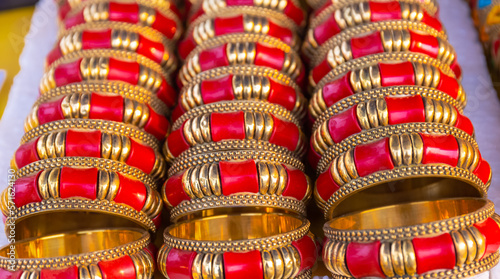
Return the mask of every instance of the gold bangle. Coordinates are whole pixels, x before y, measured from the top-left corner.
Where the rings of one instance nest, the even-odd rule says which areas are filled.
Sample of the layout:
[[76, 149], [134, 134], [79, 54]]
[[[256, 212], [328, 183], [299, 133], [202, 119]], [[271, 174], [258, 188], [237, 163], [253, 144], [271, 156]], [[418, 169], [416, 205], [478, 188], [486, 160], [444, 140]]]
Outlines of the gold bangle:
[[[494, 215], [493, 203], [489, 200], [473, 198], [461, 198], [444, 200], [404, 203], [349, 214], [335, 218], [326, 223], [324, 227], [325, 234], [328, 239], [324, 246], [323, 257], [327, 268], [338, 278], [359, 278], [360, 274], [368, 276], [399, 278], [427, 278], [427, 276], [443, 278], [461, 278], [486, 271], [498, 261], [498, 238], [492, 237], [500, 231], [498, 215]], [[364, 249], [363, 255], [355, 253]], [[430, 249], [435, 249], [433, 253], [426, 253]]]
[[[257, 278], [276, 274], [284, 278], [311, 278], [300, 274], [311, 275], [308, 271], [314, 263], [315, 257], [315, 244], [309, 231], [309, 223], [305, 218], [293, 215], [273, 213], [256, 213], [240, 214], [236, 213], [209, 217], [178, 223], [167, 228], [164, 233], [164, 244], [158, 255], [158, 263], [159, 269], [163, 274], [172, 278], [174, 274], [183, 274], [187, 276], [202, 274], [211, 276], [215, 274], [217, 278], [225, 278], [220, 276], [232, 276], [244, 273], [253, 278]], [[194, 259], [191, 263], [174, 271], [170, 268], [175, 265], [175, 254], [191, 255]]]
[[151, 252], [147, 246], [150, 242], [150, 236], [146, 231], [134, 229], [97, 229], [72, 232], [65, 232], [61, 234], [19, 241], [0, 248], [0, 273], [9, 278], [38, 278], [45, 276], [53, 276], [70, 279], [99, 278], [106, 276], [114, 277], [118, 274], [124, 276], [138, 278], [152, 278], [155, 264]]

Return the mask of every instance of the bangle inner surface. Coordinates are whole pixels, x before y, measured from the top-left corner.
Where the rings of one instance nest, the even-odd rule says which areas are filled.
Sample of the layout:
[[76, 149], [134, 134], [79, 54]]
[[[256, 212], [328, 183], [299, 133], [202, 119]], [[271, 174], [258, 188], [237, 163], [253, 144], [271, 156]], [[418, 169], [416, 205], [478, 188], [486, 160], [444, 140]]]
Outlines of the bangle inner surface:
[[228, 214], [203, 218], [199, 219], [182, 222], [167, 229], [169, 234], [175, 238], [202, 241], [229, 241], [253, 239], [268, 237], [284, 233], [290, 232], [304, 225], [304, 221], [299, 218], [284, 214], [256, 213], [244, 213], [242, 214]]
[[451, 199], [432, 201], [405, 203], [357, 212], [332, 219], [327, 225], [329, 228], [337, 230], [371, 230], [413, 226], [447, 219], [461, 216], [472, 213], [481, 209], [487, 204], [487, 200], [475, 198], [464, 198], [460, 199]]
[[[76, 232], [64, 233], [20, 241], [16, 241], [15, 244], [8, 245], [0, 250], [0, 257], [10, 258], [11, 251], [14, 250], [16, 259], [24, 259], [43, 258], [60, 257], [79, 254], [99, 251], [113, 248], [139, 240], [144, 235], [145, 231], [121, 228], [119, 229], [89, 230]], [[15, 249], [11, 249], [10, 245], [14, 245]]]

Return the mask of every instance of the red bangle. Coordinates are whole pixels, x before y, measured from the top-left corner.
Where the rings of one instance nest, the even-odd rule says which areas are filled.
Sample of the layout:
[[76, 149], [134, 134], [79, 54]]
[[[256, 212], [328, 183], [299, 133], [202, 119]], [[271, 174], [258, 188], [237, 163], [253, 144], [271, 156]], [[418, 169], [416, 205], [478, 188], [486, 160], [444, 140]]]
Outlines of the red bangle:
[[245, 75], [229, 74], [209, 79], [205, 79], [193, 85], [187, 86], [183, 88], [179, 96], [178, 104], [172, 113], [172, 121], [175, 121], [184, 113], [196, 107], [221, 101], [244, 100], [258, 99], [280, 105], [295, 114], [298, 118], [302, 118], [305, 113], [306, 100], [298, 86], [291, 82], [287, 83], [278, 78], [253, 75]]
[[[149, 105], [117, 95], [93, 93], [73, 93], [48, 102], [41, 103], [33, 108], [28, 121], [35, 125], [27, 124], [25, 126], [30, 128], [25, 131], [31, 130], [37, 126], [54, 121], [65, 119], [85, 117], [89, 119], [100, 119], [131, 124], [143, 129], [154, 136], [160, 141], [164, 139], [168, 133], [170, 128], [170, 123], [165, 116], [157, 112]], [[79, 110], [74, 110], [71, 104], [78, 103]]]
[[134, 24], [138, 24], [152, 27], [160, 32], [169, 39], [175, 40], [179, 38], [182, 31], [182, 25], [179, 19], [175, 13], [168, 9], [164, 9], [158, 10], [148, 6], [136, 3], [111, 2], [85, 3], [81, 9], [75, 13], [67, 14], [64, 20], [64, 25], [65, 29], [70, 29], [73, 27], [90, 22], [104, 21], [117, 22], [124, 22]]
[[40, 91], [43, 95], [54, 88], [74, 83], [78, 83], [103, 80], [112, 81], [118, 81], [140, 86], [155, 93], [159, 99], [163, 101], [168, 107], [173, 107], [176, 101], [176, 92], [162, 74], [137, 62], [126, 61], [113, 58], [101, 57], [94, 57], [90, 58], [81, 58], [75, 61], [62, 64], [51, 68], [47, 71], [42, 79]]
[[232, 34], [240, 34], [250, 33], [267, 35], [278, 39], [292, 47], [298, 44], [298, 39], [292, 30], [282, 26], [272, 20], [264, 17], [247, 15], [237, 15], [239, 16], [227, 17], [218, 17], [207, 20], [192, 27], [192, 31], [189, 32], [185, 39], [180, 41], [178, 49], [179, 54], [182, 59], [186, 59], [191, 52], [199, 45], [208, 40], [217, 36], [220, 36]]
[[255, 160], [247, 160], [245, 161], [223, 161], [215, 163], [196, 166], [170, 177], [165, 183], [162, 190], [163, 199], [169, 206], [174, 207], [186, 200], [199, 199], [213, 195], [220, 196], [229, 196], [233, 194], [250, 193], [254, 193], [264, 195], [278, 195], [286, 197], [294, 198], [301, 201], [307, 200], [311, 191], [309, 184], [309, 179], [302, 171], [286, 165], [277, 163], [273, 163], [259, 162]]
[[153, 39], [135, 31], [130, 31], [126, 29], [113, 29], [109, 28], [100, 30], [87, 30], [70, 32], [64, 35], [53, 50], [49, 53], [46, 59], [46, 64], [50, 66], [54, 62], [63, 57], [80, 51], [91, 50], [101, 50], [105, 49], [114, 50], [124, 50], [136, 53], [150, 59], [166, 68], [169, 72], [176, 68], [176, 58], [165, 44], [157, 39]]
[[287, 46], [275, 46], [271, 44], [258, 42], [239, 42], [237, 43], [227, 43], [213, 47], [204, 48], [197, 52], [193, 51], [187, 58], [183, 66], [179, 72], [179, 78], [183, 85], [187, 84], [197, 75], [202, 72], [221, 67], [240, 65], [253, 65], [261, 67], [267, 67], [275, 69], [289, 76], [300, 84], [303, 82], [305, 69], [298, 54]]
[[267, 141], [273, 144], [285, 147], [299, 156], [305, 151], [305, 140], [304, 135], [300, 129], [295, 123], [283, 120], [269, 113], [237, 111], [239, 112], [216, 113], [216, 112], [195, 117], [184, 121], [181, 127], [173, 131], [167, 139], [164, 146], [167, 160], [172, 160], [188, 149], [193, 146], [211, 142], [217, 142], [225, 140], [257, 140]]
[[454, 107], [450, 104], [439, 100], [424, 97], [417, 95], [409, 97], [384, 97], [361, 102], [335, 115], [321, 124], [319, 128], [314, 131], [311, 137], [311, 154], [309, 156], [313, 159], [312, 163], [314, 167], [326, 150], [353, 135], [379, 127], [410, 123], [426, 122], [431, 123], [441, 123], [456, 127], [464, 131], [471, 136], [474, 134], [474, 129], [470, 120], [464, 116]]
[[321, 88], [315, 92], [309, 106], [309, 111], [312, 117], [316, 118], [328, 108], [345, 98], [371, 89], [394, 86], [421, 86], [434, 88], [445, 93], [455, 100], [465, 102], [465, 94], [459, 82], [453, 77], [447, 75], [437, 68], [429, 65], [416, 62], [401, 62], [388, 64], [381, 63], [355, 70], [350, 71], [334, 80], [327, 83]]
[[[366, 35], [349, 39], [330, 49], [320, 62], [313, 68], [310, 74], [310, 81], [313, 85], [318, 84], [321, 79], [330, 72], [330, 70], [337, 67], [346, 61], [361, 58], [365, 56], [382, 53], [403, 52], [412, 52], [424, 54], [441, 61], [446, 64], [451, 65], [455, 63], [456, 57], [452, 48], [449, 44], [434, 36], [419, 33], [409, 30], [386, 30], [382, 31], [376, 31]], [[399, 46], [395, 47], [396, 41], [396, 33], [399, 37]]]
[[229, 11], [238, 10], [238, 8], [244, 8], [247, 10], [250, 8], [265, 8], [267, 12], [275, 12], [284, 15], [291, 20], [299, 27], [303, 27], [306, 23], [306, 12], [303, 10], [298, 2], [293, 0], [287, 0], [276, 2], [276, 4], [259, 1], [249, 0], [223, 0], [221, 4], [224, 8], [217, 6], [211, 6], [206, 3], [202, 3], [197, 10], [191, 11], [188, 17], [188, 23], [192, 24], [203, 15], [224, 14], [227, 10]]
[[47, 133], [36, 139], [22, 145], [18, 148], [15, 154], [15, 160], [17, 168], [21, 168], [36, 161], [50, 158], [65, 157], [90, 157], [110, 159], [122, 162], [139, 169], [155, 178], [163, 174], [165, 170], [165, 163], [162, 156], [152, 148], [126, 136], [108, 133], [103, 133], [99, 130], [91, 131], [84, 131], [69, 129], [70, 130]]

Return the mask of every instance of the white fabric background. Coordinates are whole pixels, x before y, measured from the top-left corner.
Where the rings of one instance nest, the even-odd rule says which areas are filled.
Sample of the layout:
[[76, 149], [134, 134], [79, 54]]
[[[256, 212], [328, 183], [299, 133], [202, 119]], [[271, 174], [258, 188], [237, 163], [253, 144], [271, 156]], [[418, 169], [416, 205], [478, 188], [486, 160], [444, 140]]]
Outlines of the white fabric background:
[[[463, 69], [463, 85], [468, 95], [468, 105], [465, 112], [475, 126], [477, 139], [483, 156], [490, 162], [494, 174], [489, 196], [495, 203], [500, 205], [500, 161], [500, 103], [493, 88], [488, 72], [484, 55], [475, 30], [465, 1], [453, 0], [439, 0], [442, 20], [448, 32], [450, 40], [457, 52], [459, 62]], [[44, 58], [55, 42], [57, 33], [56, 8], [52, 0], [41, 0], [38, 4], [32, 19], [29, 33], [25, 38], [25, 45], [20, 60], [21, 70], [15, 79], [4, 114], [0, 122], [0, 191], [7, 186], [9, 162], [23, 134], [23, 124], [25, 119], [38, 95], [38, 85], [43, 73]], [[483, 279], [500, 279], [500, 267], [496, 267], [491, 273], [485, 273], [475, 277]], [[4, 234], [0, 232], [0, 245], [6, 244], [7, 240]], [[3, 224], [0, 224], [0, 229], [3, 230]]]

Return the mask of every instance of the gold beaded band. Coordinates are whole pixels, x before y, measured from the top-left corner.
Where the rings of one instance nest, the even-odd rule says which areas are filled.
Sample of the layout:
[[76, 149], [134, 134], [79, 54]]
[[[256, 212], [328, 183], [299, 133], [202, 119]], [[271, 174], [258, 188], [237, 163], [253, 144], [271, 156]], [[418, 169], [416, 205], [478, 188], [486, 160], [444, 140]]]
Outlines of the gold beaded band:
[[[488, 270], [492, 263], [498, 262], [498, 249], [500, 245], [498, 215], [494, 215], [493, 203], [488, 200], [472, 198], [462, 198], [445, 200], [403, 203], [349, 214], [329, 220], [323, 229], [328, 239], [323, 249], [323, 257], [327, 267], [338, 278], [357, 278], [369, 276], [399, 278], [404, 276], [410, 278], [427, 278], [422, 275], [443, 278], [461, 278], [465, 275], [476, 274]], [[427, 253], [431, 250], [440, 252]]]
[[[51, 276], [62, 277], [70, 279], [101, 278], [105, 277], [126, 276], [130, 278], [153, 278], [155, 262], [149, 249], [150, 237], [147, 231], [131, 229], [92, 229], [75, 232], [65, 232], [61, 234], [19, 241], [0, 249], [0, 274], [9, 278], [43, 278], [43, 276]], [[9, 253], [14, 249], [15, 257], [11, 258]]]

